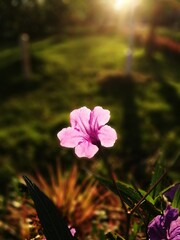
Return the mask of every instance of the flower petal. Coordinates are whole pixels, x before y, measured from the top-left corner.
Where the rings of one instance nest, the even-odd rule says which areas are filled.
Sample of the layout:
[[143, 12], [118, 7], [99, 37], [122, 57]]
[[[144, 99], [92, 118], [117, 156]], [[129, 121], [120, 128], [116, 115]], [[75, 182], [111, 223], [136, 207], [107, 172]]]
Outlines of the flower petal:
[[168, 240], [169, 239], [175, 240], [180, 239], [180, 217], [177, 218], [177, 219], [171, 222], [169, 231], [168, 232], [168, 238], [169, 236]]
[[62, 129], [59, 133], [58, 131], [57, 137], [58, 137], [60, 141], [60, 145], [66, 147], [73, 148], [79, 144], [79, 142], [83, 141], [84, 138], [83, 133], [80, 132], [75, 129], [74, 129], [70, 127]]
[[104, 125], [109, 121], [110, 117], [110, 111], [102, 108], [103, 107], [97, 106], [91, 111], [90, 118], [90, 123], [91, 129], [96, 130], [100, 127]]
[[97, 153], [98, 149], [98, 147], [90, 142], [88, 141], [84, 141], [82, 142], [75, 147], [75, 152], [78, 157], [84, 157], [91, 158]]
[[170, 205], [168, 205], [165, 210], [163, 215], [159, 215], [157, 216], [149, 223], [148, 228], [148, 234], [151, 240], [165, 239], [174, 240], [180, 239], [180, 217], [178, 217], [178, 209], [174, 208]]
[[164, 212], [164, 224], [165, 228], [167, 228], [171, 225], [170, 224], [172, 221], [177, 219], [178, 217], [178, 209], [174, 208], [170, 205], [169, 204]]
[[112, 147], [117, 139], [117, 134], [115, 130], [109, 126], [108, 125], [104, 125], [106, 126], [101, 127], [99, 131], [98, 132], [98, 138], [100, 141], [102, 146], [107, 147]]
[[180, 187], [180, 183], [177, 183], [175, 184], [168, 190], [163, 194], [171, 201], [173, 201], [174, 196], [176, 192]]
[[89, 131], [89, 122], [91, 110], [86, 107], [81, 107], [81, 108], [73, 110], [70, 114], [70, 122], [72, 127], [77, 129], [87, 134]]
[[148, 234], [150, 238], [150, 240], [156, 240], [165, 239], [166, 237], [166, 229], [164, 229], [162, 228], [163, 216], [159, 215], [157, 216], [149, 223], [148, 228]]

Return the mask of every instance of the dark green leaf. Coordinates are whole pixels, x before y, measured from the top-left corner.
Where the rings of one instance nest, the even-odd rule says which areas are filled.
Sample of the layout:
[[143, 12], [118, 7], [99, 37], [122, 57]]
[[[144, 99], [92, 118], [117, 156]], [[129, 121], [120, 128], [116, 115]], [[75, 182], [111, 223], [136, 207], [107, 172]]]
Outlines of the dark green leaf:
[[[170, 185], [161, 191], [158, 196], [156, 196], [155, 200], [154, 198], [155, 204], [157, 200], [160, 196], [161, 198], [163, 194], [164, 195], [166, 196], [166, 193], [170, 191], [172, 188], [177, 187], [175, 186], [180, 184], [180, 183], [175, 183], [171, 185]], [[171, 200], [171, 199], [170, 198], [170, 200]]]
[[173, 167], [178, 161], [179, 163], [180, 156], [180, 152], [178, 152], [175, 157], [174, 157], [170, 163], [170, 166], [168, 167]]
[[[150, 187], [154, 185], [159, 179], [163, 174], [164, 172], [164, 168], [162, 163], [164, 159], [164, 156], [161, 156], [159, 160], [157, 162], [155, 166], [155, 168], [154, 172], [152, 176]], [[154, 200], [157, 197], [164, 187], [163, 186], [163, 181], [162, 181], [151, 191], [150, 195]]]
[[[167, 184], [167, 180], [165, 177], [151, 192], [150, 194], [153, 199], [154, 199], [154, 203], [156, 203], [157, 199], [163, 195], [163, 194], [174, 186], [174, 184], [169, 186]], [[154, 174], [152, 176], [151, 182], [150, 186], [153, 186], [159, 179], [164, 173], [165, 172], [164, 161], [164, 157], [163, 154], [157, 162], [155, 168]], [[171, 162], [169, 168], [169, 169], [177, 162], [180, 157], [180, 153], [179, 152]]]
[[67, 225], [66, 221], [65, 221], [57, 208], [49, 198], [33, 183], [32, 183], [28, 177], [25, 176], [23, 177], [25, 181], [30, 194], [34, 202], [35, 207], [39, 218], [41, 223], [47, 240], [73, 240], [75, 239], [72, 235]]
[[173, 200], [172, 205], [174, 208], [178, 208], [180, 213], [180, 186], [179, 188], [176, 192]]
[[[141, 189], [140, 189], [138, 193], [131, 185], [119, 181], [116, 182], [118, 190], [121, 192], [123, 200], [130, 208], [133, 208], [138, 201], [142, 198], [142, 196], [146, 194], [146, 192]], [[159, 214], [160, 214], [160, 212], [153, 204], [153, 199], [149, 196], [147, 196], [147, 199], [143, 201], [144, 202], [140, 205], [140, 209], [141, 209], [149, 215], [155, 216]], [[109, 180], [98, 176], [95, 176], [99, 181], [116, 194], [118, 195], [117, 191], [112, 181]], [[137, 213], [139, 214], [141, 213], [137, 207]]]
[[134, 222], [132, 228], [133, 229], [131, 235], [130, 236], [130, 240], [132, 239], [132, 240], [136, 239], [136, 236], [140, 227], [140, 224], [136, 222]]

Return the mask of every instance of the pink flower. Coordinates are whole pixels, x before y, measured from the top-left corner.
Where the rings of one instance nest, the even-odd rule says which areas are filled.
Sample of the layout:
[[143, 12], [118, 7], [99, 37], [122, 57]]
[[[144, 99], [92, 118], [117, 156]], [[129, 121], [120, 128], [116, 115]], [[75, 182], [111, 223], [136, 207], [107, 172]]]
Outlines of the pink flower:
[[76, 229], [71, 227], [69, 224], [68, 227], [69, 228], [72, 235], [73, 236], [75, 236], [76, 232]]
[[[69, 224], [68, 227], [70, 230], [72, 236], [74, 237], [76, 233], [76, 229], [71, 227]], [[43, 240], [48, 240], [45, 238], [43, 238]]]
[[117, 135], [115, 130], [109, 126], [105, 124], [109, 121], [110, 117], [110, 111], [106, 110], [101, 107], [97, 106], [92, 111], [86, 107], [82, 107], [78, 109], [73, 110], [70, 115], [70, 121], [71, 127], [65, 128], [60, 131], [57, 135], [60, 141], [60, 146], [71, 148], [75, 148], [75, 152], [78, 157], [83, 157], [92, 158], [96, 154], [98, 150], [100, 145], [107, 147], [112, 147], [117, 139]]

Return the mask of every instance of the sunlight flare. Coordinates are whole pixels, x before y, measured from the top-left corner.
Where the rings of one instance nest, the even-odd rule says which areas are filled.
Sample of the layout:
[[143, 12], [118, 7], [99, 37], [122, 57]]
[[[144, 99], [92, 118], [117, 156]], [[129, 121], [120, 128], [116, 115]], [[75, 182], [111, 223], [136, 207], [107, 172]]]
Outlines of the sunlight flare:
[[126, 4], [126, 0], [115, 0], [114, 5], [115, 10], [118, 10], [122, 8], [124, 4], [125, 5]]
[[133, 5], [137, 4], [137, 1], [135, 0], [116, 0], [112, 1], [114, 2], [113, 6], [114, 4], [114, 9], [118, 11], [119, 10], [130, 7]]

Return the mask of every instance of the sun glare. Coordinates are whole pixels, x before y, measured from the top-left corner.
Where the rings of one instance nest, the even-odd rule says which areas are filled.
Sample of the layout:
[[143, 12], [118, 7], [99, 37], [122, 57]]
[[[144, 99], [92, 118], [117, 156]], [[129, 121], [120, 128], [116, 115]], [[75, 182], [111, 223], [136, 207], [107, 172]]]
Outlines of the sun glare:
[[115, 0], [114, 6], [115, 10], [118, 10], [122, 8], [126, 1], [127, 0]]
[[119, 10], [123, 8], [131, 7], [135, 2], [138, 2], [135, 0], [114, 0], [114, 8], [115, 10]]

